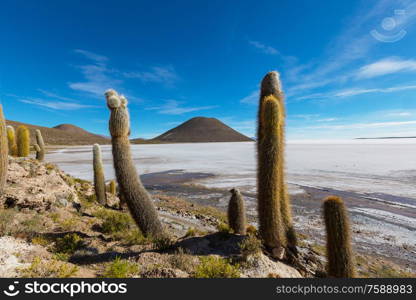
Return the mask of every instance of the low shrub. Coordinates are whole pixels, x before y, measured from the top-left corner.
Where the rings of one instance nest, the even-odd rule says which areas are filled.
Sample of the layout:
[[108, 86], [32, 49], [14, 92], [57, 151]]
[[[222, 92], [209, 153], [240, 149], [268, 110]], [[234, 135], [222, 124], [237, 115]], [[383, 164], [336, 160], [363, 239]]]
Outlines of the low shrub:
[[243, 241], [239, 243], [240, 251], [243, 257], [244, 258], [261, 253], [262, 251], [262, 244], [260, 240], [256, 237], [252, 235], [248, 235]]
[[67, 263], [61, 262], [55, 260], [51, 260], [47, 261], [43, 260], [39, 257], [35, 257], [33, 261], [29, 267], [25, 268], [19, 270], [21, 277], [32, 278], [68, 278], [76, 275], [78, 271], [78, 267], [71, 265]]
[[55, 249], [54, 249], [56, 253], [72, 254], [76, 251], [84, 246], [84, 245], [83, 241], [81, 237], [75, 233], [69, 233], [71, 234], [66, 234], [64, 237], [56, 239], [55, 244]]
[[119, 257], [115, 257], [117, 258], [107, 266], [104, 272], [101, 277], [106, 278], [125, 278], [132, 277], [138, 274], [139, 272], [139, 268], [137, 264], [130, 262], [127, 260], [123, 260]]
[[239, 265], [233, 265], [227, 260], [219, 257], [213, 256], [209, 256], [207, 257], [202, 257], [199, 264], [196, 268], [194, 274], [194, 278], [239, 278], [240, 276]]

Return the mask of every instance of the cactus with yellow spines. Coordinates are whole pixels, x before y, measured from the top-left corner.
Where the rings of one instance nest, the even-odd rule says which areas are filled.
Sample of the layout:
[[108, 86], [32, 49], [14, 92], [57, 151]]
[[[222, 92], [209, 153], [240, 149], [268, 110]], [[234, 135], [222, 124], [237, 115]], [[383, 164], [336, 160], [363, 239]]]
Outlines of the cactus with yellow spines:
[[23, 125], [19, 125], [21, 126], [18, 126], [16, 134], [17, 138], [17, 142], [18, 156], [21, 157], [28, 157], [30, 153], [30, 133], [29, 129], [25, 126]]
[[110, 194], [114, 196], [116, 196], [117, 191], [116, 184], [115, 180], [111, 180], [109, 183], [108, 188]]
[[266, 247], [270, 249], [273, 255], [277, 257], [281, 257], [281, 253], [287, 245], [284, 227], [281, 214], [280, 192], [278, 187], [280, 180], [279, 178], [281, 170], [278, 166], [280, 165], [279, 160], [281, 158], [279, 154], [279, 133], [277, 129], [282, 117], [279, 103], [274, 95], [269, 95], [264, 98], [262, 102], [259, 122], [262, 128], [262, 135], [258, 140], [258, 201], [259, 231], [260, 235]]
[[237, 234], [246, 235], [246, 213], [245, 209], [244, 200], [239, 190], [237, 189], [230, 189], [231, 196], [228, 207], [228, 222], [231, 229]]
[[2, 193], [4, 189], [6, 183], [8, 166], [8, 157], [9, 151], [7, 134], [5, 118], [4, 119], [3, 108], [1, 104], [0, 105], [0, 193]]
[[36, 150], [36, 159], [40, 161], [43, 161], [45, 156], [45, 146], [43, 138], [40, 130], [38, 128], [35, 132], [36, 136], [36, 140], [39, 150], [40, 151]]
[[7, 126], [6, 130], [7, 130], [8, 147], [9, 151], [9, 155], [12, 156], [16, 157], [18, 154], [17, 146], [16, 141], [16, 135], [15, 130], [13, 126]]
[[123, 96], [118, 95], [116, 91], [109, 90], [105, 93], [107, 101], [107, 105], [111, 112], [109, 124], [109, 129], [112, 139], [112, 149], [115, 172], [121, 198], [125, 201], [133, 218], [144, 235], [156, 238], [162, 238], [166, 236], [164, 230], [150, 196], [144, 187], [136, 171], [132, 157], [129, 138], [130, 130], [130, 119], [127, 107], [127, 99]]
[[93, 148], [93, 160], [94, 182], [94, 186], [96, 198], [99, 203], [103, 205], [107, 204], [106, 193], [106, 188], [105, 183], [104, 170], [102, 162], [102, 158], [100, 145], [94, 143]]
[[261, 85], [258, 119], [257, 143], [258, 163], [257, 179], [258, 193], [259, 231], [266, 246], [272, 250], [272, 253], [281, 253], [283, 248], [289, 248], [292, 253], [296, 253], [296, 235], [293, 226], [290, 201], [285, 180], [285, 137], [284, 133], [285, 127], [285, 115], [284, 98], [278, 72], [269, 72], [263, 79]]
[[350, 226], [346, 209], [344, 203], [341, 198], [334, 196], [329, 196], [324, 201], [323, 208], [326, 231], [327, 267], [327, 272], [329, 277], [344, 278], [351, 278], [355, 277], [355, 272], [352, 247], [351, 246]]

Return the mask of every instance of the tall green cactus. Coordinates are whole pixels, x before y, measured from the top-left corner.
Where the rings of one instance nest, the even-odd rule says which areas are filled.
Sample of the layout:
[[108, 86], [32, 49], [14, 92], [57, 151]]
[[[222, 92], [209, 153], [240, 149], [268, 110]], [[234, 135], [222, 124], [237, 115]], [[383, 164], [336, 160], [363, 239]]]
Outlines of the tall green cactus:
[[15, 131], [13, 126], [7, 126], [7, 135], [9, 151], [9, 155], [12, 156], [16, 157], [18, 154], [17, 146], [16, 141], [16, 136]]
[[130, 135], [130, 120], [127, 105], [127, 100], [124, 96], [120, 96], [113, 90], [109, 90], [105, 93], [107, 101], [107, 105], [111, 111], [109, 124], [109, 128], [112, 139], [112, 145], [113, 159], [116, 176], [121, 196], [126, 202], [133, 218], [144, 235], [156, 238], [162, 238], [166, 236], [164, 230], [150, 196], [144, 187], [135, 169], [130, 148], [129, 133]]
[[246, 214], [244, 202], [242, 195], [238, 189], [231, 189], [230, 192], [232, 194], [229, 202], [228, 209], [228, 222], [231, 229], [237, 234], [246, 235]]
[[0, 193], [2, 193], [4, 189], [6, 183], [8, 166], [8, 152], [9, 154], [8, 146], [8, 142], [6, 128], [5, 117], [4, 119], [3, 108], [1, 104], [0, 105]]
[[39, 148], [39, 151], [36, 151], [36, 159], [40, 161], [43, 161], [45, 156], [45, 146], [43, 138], [40, 130], [38, 128], [35, 132], [36, 134], [36, 138], [37, 144]]
[[325, 224], [326, 228], [327, 240], [326, 246], [327, 250], [327, 258], [328, 262], [327, 267], [327, 272], [330, 277], [345, 278], [351, 278], [355, 276], [354, 264], [353, 259], [353, 254], [351, 246], [350, 227], [346, 209], [344, 204], [341, 198], [334, 196], [330, 196], [325, 199], [323, 206]]
[[104, 170], [102, 162], [101, 150], [100, 145], [94, 143], [93, 148], [93, 159], [94, 181], [94, 187], [97, 200], [100, 204], [104, 205], [107, 203], [106, 194], [106, 188], [105, 183]]
[[17, 129], [17, 140], [18, 156], [21, 157], [25, 157], [29, 156], [30, 152], [30, 133], [29, 129], [25, 126], [24, 125], [20, 125]]
[[260, 101], [259, 105], [257, 141], [258, 163], [257, 179], [258, 189], [258, 209], [259, 215], [260, 233], [266, 246], [270, 248], [275, 252], [280, 253], [282, 248], [289, 248], [292, 252], [296, 253], [296, 235], [293, 226], [290, 201], [287, 191], [285, 176], [285, 138], [284, 134], [285, 126], [285, 117], [284, 98], [278, 72], [269, 72], [262, 81], [260, 95]]

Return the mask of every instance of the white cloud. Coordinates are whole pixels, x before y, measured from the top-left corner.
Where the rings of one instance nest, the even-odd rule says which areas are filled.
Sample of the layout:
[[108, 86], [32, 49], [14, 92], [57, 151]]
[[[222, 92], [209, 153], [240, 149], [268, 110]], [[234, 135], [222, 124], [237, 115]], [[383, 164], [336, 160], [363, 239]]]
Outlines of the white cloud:
[[76, 110], [86, 108], [91, 108], [96, 106], [94, 106], [81, 104], [72, 102], [52, 101], [47, 101], [39, 99], [19, 99], [20, 102], [38, 106], [56, 110]]
[[70, 101], [74, 102], [74, 100], [70, 98], [58, 95], [58, 94], [47, 91], [42, 89], [38, 89], [38, 91], [42, 93], [44, 95], [48, 97], [65, 101]]
[[382, 43], [374, 38], [369, 33], [370, 29], [375, 29], [385, 17], [391, 16], [395, 9], [403, 9], [406, 14], [394, 17], [399, 28], [411, 28], [411, 24], [416, 20], [416, 4], [414, 1], [402, 0], [382, 0], [369, 7], [367, 4], [363, 5], [363, 9], [347, 22], [348, 26], [342, 33], [328, 45], [323, 57], [323, 63], [314, 62], [315, 69], [308, 64], [309, 73], [298, 74], [294, 79], [294, 82], [303, 82], [300, 84], [291, 85], [286, 95], [297, 95], [309, 90], [337, 83], [343, 83], [355, 77], [358, 73], [351, 68], [360, 60], [368, 56], [370, 52], [374, 47], [382, 45]]
[[268, 46], [260, 42], [256, 41], [249, 41], [249, 44], [258, 49], [262, 52], [266, 54], [272, 55], [276, 55], [279, 54], [279, 51], [276, 49], [270, 46]]
[[416, 71], [416, 60], [404, 60], [399, 58], [389, 57], [391, 58], [386, 58], [370, 64], [364, 66], [359, 69], [357, 76], [357, 78], [371, 78], [394, 73], [409, 71]]
[[212, 109], [218, 107], [216, 106], [206, 106], [192, 107], [188, 107], [180, 106], [181, 102], [174, 100], [167, 100], [164, 105], [159, 106], [155, 107], [149, 107], [145, 109], [148, 110], [155, 110], [160, 114], [175, 115], [179, 115], [191, 112]]
[[339, 120], [338, 118], [325, 118], [316, 120], [318, 122], [333, 122]]
[[108, 58], [105, 56], [100, 55], [86, 50], [79, 49], [75, 49], [74, 52], [80, 54], [89, 59], [94, 61], [102, 63], [108, 61]]
[[343, 98], [355, 96], [364, 94], [375, 93], [390, 93], [416, 89], [416, 85], [404, 85], [400, 86], [396, 86], [387, 88], [353, 88], [334, 91], [327, 93], [318, 93], [297, 97], [296, 100], [322, 99], [335, 98]]
[[150, 68], [150, 71], [142, 71], [124, 72], [123, 75], [127, 78], [135, 78], [140, 80], [143, 82], [150, 82], [161, 83], [167, 86], [173, 86], [174, 83], [180, 79], [176, 72], [172, 66], [162, 67], [155, 66]]
[[408, 117], [413, 115], [413, 113], [409, 112], [391, 112], [393, 113], [389, 113], [388, 116], [393, 117]]
[[[94, 64], [78, 66], [86, 81], [80, 82], [72, 82], [68, 83], [69, 87], [74, 90], [85, 92], [93, 95], [97, 97], [102, 97], [106, 89], [113, 88], [119, 88], [122, 82], [123, 81], [114, 77], [115, 70], [109, 69], [105, 62], [104, 56], [96, 55], [98, 54], [89, 55], [93, 53], [87, 52], [88, 56], [83, 53], [89, 59], [93, 60]], [[85, 50], [74, 50], [80, 53]]]
[[412, 125], [416, 124], [416, 120], [411, 120], [413, 121], [403, 121], [385, 122], [363, 123], [342, 124], [340, 125], [324, 125], [314, 126], [308, 127], [311, 129], [331, 129], [335, 130], [346, 129], [356, 129], [377, 128], [386, 127], [401, 126]]
[[252, 92], [252, 93], [245, 97], [240, 100], [240, 103], [255, 105], [258, 104], [259, 98], [259, 91], [257, 90], [255, 91]]

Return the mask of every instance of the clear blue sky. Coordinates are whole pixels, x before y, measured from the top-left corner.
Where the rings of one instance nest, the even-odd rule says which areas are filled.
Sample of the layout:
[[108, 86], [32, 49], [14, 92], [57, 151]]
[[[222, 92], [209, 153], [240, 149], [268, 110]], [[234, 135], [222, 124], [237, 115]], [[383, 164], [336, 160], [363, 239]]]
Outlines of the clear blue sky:
[[259, 83], [266, 72], [276, 70], [280, 72], [286, 95], [289, 139], [332, 139], [368, 136], [387, 136], [416, 135], [416, 2], [404, 0], [379, 1], [365, 0], [336, 1], [288, 0], [284, 1], [190, 0], [164, 1], [2, 0], [0, 14], [0, 34], [2, 42], [0, 49], [0, 97], [8, 119], [51, 127], [61, 123], [71, 123], [96, 133], [108, 135], [107, 124], [109, 113], [102, 95], [106, 89], [113, 88], [126, 95], [130, 102], [133, 137], [153, 137], [194, 116], [216, 117], [238, 130], [254, 137]]

